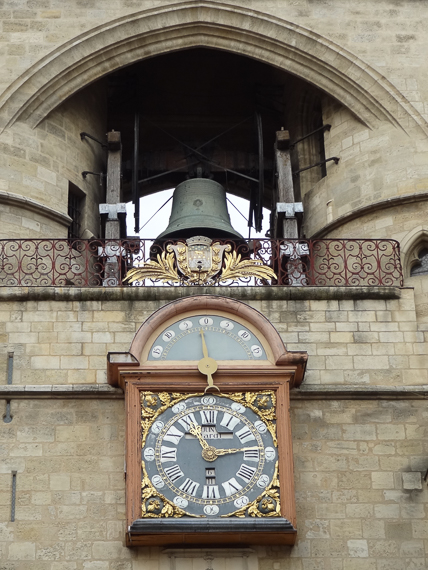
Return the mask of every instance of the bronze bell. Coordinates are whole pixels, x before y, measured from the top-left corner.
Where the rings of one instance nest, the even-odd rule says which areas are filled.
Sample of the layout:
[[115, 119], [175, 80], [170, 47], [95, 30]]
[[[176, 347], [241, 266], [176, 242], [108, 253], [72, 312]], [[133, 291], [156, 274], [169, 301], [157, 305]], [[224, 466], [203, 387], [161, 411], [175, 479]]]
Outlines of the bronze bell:
[[166, 239], [186, 239], [193, 236], [202, 235], [214, 239], [225, 239], [244, 240], [243, 236], [236, 231], [231, 225], [227, 206], [225, 189], [218, 183], [210, 179], [194, 178], [181, 183], [176, 188], [173, 195], [172, 209], [168, 226], [156, 239], [156, 241]]

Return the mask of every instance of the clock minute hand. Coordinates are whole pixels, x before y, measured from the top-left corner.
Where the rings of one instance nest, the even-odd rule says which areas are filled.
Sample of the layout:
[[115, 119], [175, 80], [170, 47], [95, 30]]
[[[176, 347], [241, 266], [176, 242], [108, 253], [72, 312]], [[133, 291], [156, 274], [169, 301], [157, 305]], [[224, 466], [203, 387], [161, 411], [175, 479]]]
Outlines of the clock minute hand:
[[217, 456], [233, 453], [241, 452], [249, 450], [258, 450], [262, 448], [255, 446], [252, 447], [238, 448], [223, 449], [219, 449], [215, 448], [215, 452]]

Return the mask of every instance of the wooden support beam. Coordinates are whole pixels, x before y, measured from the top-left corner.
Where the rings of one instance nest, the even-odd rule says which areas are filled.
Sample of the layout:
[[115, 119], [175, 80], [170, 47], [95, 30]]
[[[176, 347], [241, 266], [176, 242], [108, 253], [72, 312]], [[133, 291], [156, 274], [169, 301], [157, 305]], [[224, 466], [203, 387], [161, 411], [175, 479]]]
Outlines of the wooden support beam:
[[282, 218], [282, 224], [278, 217], [278, 213], [276, 210], [276, 202], [289, 203], [294, 203], [295, 200], [290, 151], [290, 136], [287, 130], [276, 131], [275, 153], [277, 177], [277, 190], [275, 203], [274, 222], [274, 237], [294, 238], [298, 238], [297, 218]]

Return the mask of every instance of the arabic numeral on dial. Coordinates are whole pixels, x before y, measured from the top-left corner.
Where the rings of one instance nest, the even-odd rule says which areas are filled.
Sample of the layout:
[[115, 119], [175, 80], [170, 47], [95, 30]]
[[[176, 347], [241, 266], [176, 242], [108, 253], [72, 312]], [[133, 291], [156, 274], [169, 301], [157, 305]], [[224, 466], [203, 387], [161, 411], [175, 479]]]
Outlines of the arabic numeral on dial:
[[206, 396], [201, 399], [202, 404], [207, 405], [212, 405], [216, 403], [216, 398], [212, 396]]
[[257, 486], [261, 488], [265, 488], [268, 484], [269, 482], [269, 478], [267, 475], [263, 474], [264, 475], [261, 475], [257, 482]]
[[220, 322], [220, 327], [225, 329], [229, 331], [233, 329], [234, 328], [234, 324], [230, 321], [226, 320], [224, 320]]
[[248, 483], [252, 478], [256, 472], [256, 468], [251, 467], [244, 464], [241, 464], [241, 466], [236, 475]]
[[266, 433], [267, 429], [267, 427], [265, 423], [261, 421], [256, 421], [254, 424], [254, 425], [259, 432], [260, 433]]
[[155, 346], [152, 350], [152, 357], [155, 358], [160, 358], [162, 355], [163, 351], [163, 347], [161, 346]]
[[183, 473], [178, 465], [174, 465], [172, 466], [164, 469], [165, 472], [168, 477], [171, 481], [172, 482], [174, 482], [184, 476], [184, 473]]
[[245, 341], [249, 341], [251, 338], [251, 336], [249, 332], [245, 330], [240, 330], [237, 335]]
[[177, 496], [175, 496], [173, 500], [174, 504], [179, 507], [182, 508], [186, 508], [188, 505], [188, 501], [185, 499], [181, 497]]
[[212, 319], [208, 317], [203, 317], [199, 320], [199, 324], [203, 326], [209, 326], [213, 325], [213, 319]]
[[265, 457], [267, 461], [272, 461], [274, 460], [276, 456], [275, 449], [272, 447], [266, 447], [265, 450]]
[[235, 507], [240, 508], [241, 508], [249, 503], [249, 499], [248, 497], [244, 495], [236, 499], [234, 502]]
[[155, 456], [155, 452], [153, 448], [151, 447], [147, 447], [149, 448], [145, 448], [144, 453], [144, 459], [147, 461], [153, 461]]
[[180, 330], [182, 330], [184, 331], [189, 329], [192, 328], [193, 324], [192, 321], [188, 320], [181, 322], [179, 325]]
[[186, 408], [187, 407], [185, 402], [179, 402], [179, 403], [173, 406], [172, 409], [173, 413], [176, 414], [185, 410]]
[[263, 352], [261, 347], [257, 345], [253, 345], [252, 347], [251, 345], [251, 351], [254, 357], [258, 358], [262, 356]]
[[189, 494], [196, 497], [196, 493], [199, 486], [199, 483], [196, 482], [189, 478], [186, 478], [184, 482], [179, 488], [184, 492]]
[[219, 511], [219, 507], [216, 505], [206, 505], [203, 510], [205, 514], [210, 516], [217, 515]]
[[168, 330], [163, 334], [162, 339], [163, 341], [167, 342], [174, 338], [176, 336], [174, 331], [172, 330]]
[[177, 449], [164, 446], [161, 446], [161, 452], [160, 456], [161, 458], [161, 462], [163, 462], [176, 461]]
[[165, 424], [161, 421], [157, 421], [152, 425], [151, 430], [154, 434], [158, 434], [163, 429], [164, 425]]
[[242, 429], [237, 432], [236, 431], [236, 435], [242, 443], [246, 443], [247, 442], [255, 439], [254, 435], [246, 425]]
[[154, 475], [151, 480], [153, 485], [157, 488], [159, 489], [163, 488], [165, 484], [163, 480], [160, 476], [161, 475]]

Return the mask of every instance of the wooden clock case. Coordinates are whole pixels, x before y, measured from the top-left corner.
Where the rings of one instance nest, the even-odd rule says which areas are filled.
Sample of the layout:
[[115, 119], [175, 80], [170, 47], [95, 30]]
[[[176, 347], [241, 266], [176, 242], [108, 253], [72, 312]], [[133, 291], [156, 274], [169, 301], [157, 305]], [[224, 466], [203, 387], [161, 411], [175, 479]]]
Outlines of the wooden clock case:
[[[108, 380], [111, 385], [119, 386], [125, 391], [126, 419], [126, 494], [127, 546], [188, 546], [263, 545], [294, 544], [297, 536], [294, 489], [294, 474], [290, 417], [289, 413], [290, 389], [299, 386], [302, 382], [307, 359], [306, 352], [287, 352], [277, 331], [262, 314], [241, 302], [225, 298], [210, 296], [195, 296], [173, 302], [156, 311], [140, 328], [131, 345], [129, 353], [108, 353]], [[276, 406], [280, 491], [281, 517], [196, 519], [174, 518], [141, 519], [141, 414], [140, 393], [145, 391], [158, 392], [170, 392], [186, 394], [203, 393], [207, 385], [206, 378], [197, 370], [197, 362], [181, 361], [156, 362], [147, 360], [148, 351], [159, 332], [175, 320], [205, 314], [220, 314], [243, 323], [246, 327], [255, 332], [262, 343], [268, 356], [268, 361], [219, 361], [214, 379], [222, 394], [271, 390], [276, 394]]]

